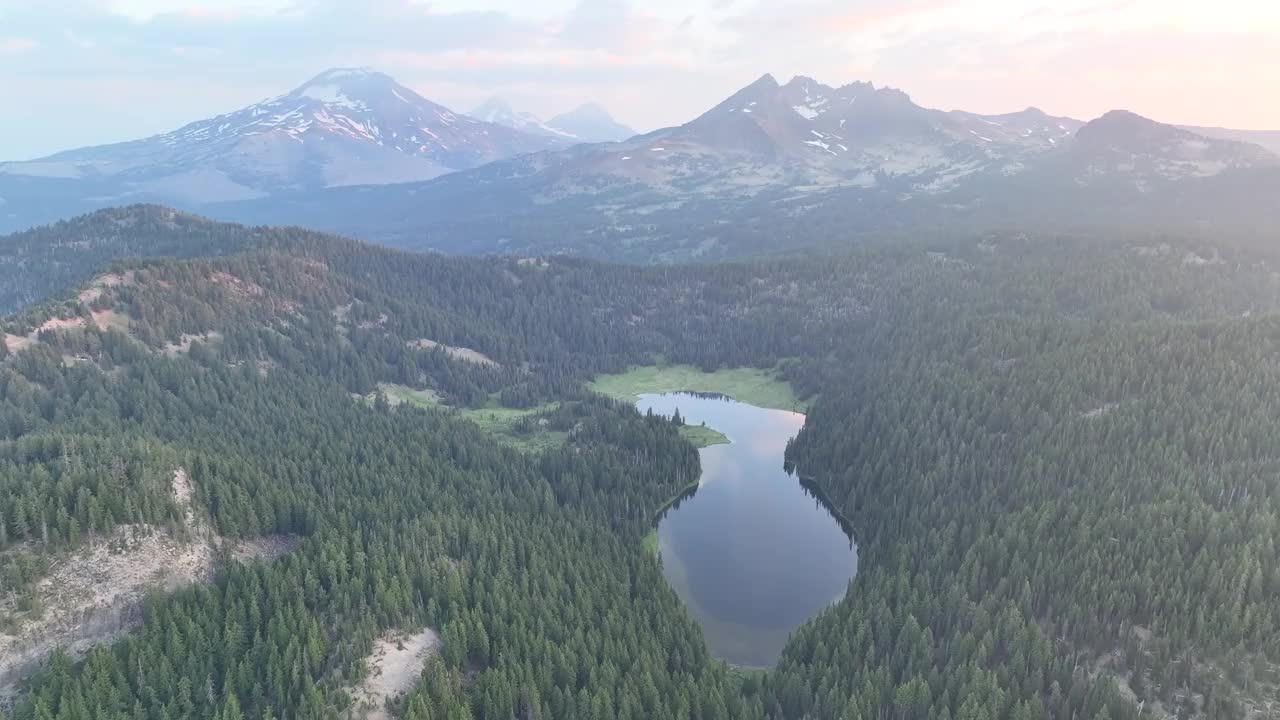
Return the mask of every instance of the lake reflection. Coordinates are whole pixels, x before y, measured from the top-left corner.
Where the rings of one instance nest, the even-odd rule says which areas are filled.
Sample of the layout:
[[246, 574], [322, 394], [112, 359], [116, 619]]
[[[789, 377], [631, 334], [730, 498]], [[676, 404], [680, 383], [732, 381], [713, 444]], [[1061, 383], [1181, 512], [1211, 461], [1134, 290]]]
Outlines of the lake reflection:
[[700, 449], [702, 472], [697, 492], [677, 503], [662, 516], [658, 526], [659, 547], [665, 576], [701, 625], [712, 653], [734, 664], [753, 667], [770, 667], [777, 659], [790, 633], [825, 607], [840, 599], [857, 568], [856, 547], [826, 506], [783, 470], [785, 445], [804, 426], [803, 414], [760, 408], [724, 398], [684, 393], [640, 395], [638, 409], [671, 416], [677, 408], [687, 424], [705, 424], [724, 433], [733, 442]]

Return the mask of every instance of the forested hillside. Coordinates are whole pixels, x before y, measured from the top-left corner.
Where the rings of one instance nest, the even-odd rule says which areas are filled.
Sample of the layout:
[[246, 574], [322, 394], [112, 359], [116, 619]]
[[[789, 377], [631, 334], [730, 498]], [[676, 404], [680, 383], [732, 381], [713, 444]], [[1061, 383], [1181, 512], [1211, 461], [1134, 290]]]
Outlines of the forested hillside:
[[107, 210], [31, 230], [0, 236], [0, 313], [8, 313], [79, 285], [114, 259], [131, 257], [193, 257], [234, 253], [257, 237], [254, 231], [241, 227], [215, 223], [164, 207], [135, 205], [127, 208]]
[[[223, 559], [213, 582], [150, 598], [132, 632], [78, 661], [58, 656], [27, 681], [6, 712], [10, 718], [304, 718], [345, 716], [372, 644], [388, 628], [435, 628], [442, 648], [397, 712], [408, 718], [863, 718], [977, 719], [1273, 716], [1280, 654], [1280, 488], [1276, 477], [1280, 432], [1280, 261], [1260, 251], [1166, 239], [981, 237], [934, 244], [910, 242], [833, 257], [783, 258], [693, 267], [625, 267], [572, 259], [456, 258], [401, 253], [301, 231], [214, 226], [237, 245], [226, 258], [124, 261], [99, 269], [81, 290], [8, 319], [0, 381], [0, 568], [15, 622], [39, 613], [39, 582], [60, 555], [122, 527], [178, 525], [182, 511], [165, 479], [180, 469], [190, 477], [193, 505], [221, 538], [295, 535], [299, 543], [276, 561]], [[853, 523], [860, 567], [845, 599], [799, 631], [772, 672], [745, 678], [712, 659], [653, 558], [639, 548], [654, 508], [697, 475], [697, 456], [672, 425], [585, 391], [592, 375], [658, 361], [714, 367], [774, 367], [813, 408], [787, 460], [819, 485]], [[515, 446], [475, 419], [482, 413], [513, 412], [506, 434], [540, 436], [540, 443]]]

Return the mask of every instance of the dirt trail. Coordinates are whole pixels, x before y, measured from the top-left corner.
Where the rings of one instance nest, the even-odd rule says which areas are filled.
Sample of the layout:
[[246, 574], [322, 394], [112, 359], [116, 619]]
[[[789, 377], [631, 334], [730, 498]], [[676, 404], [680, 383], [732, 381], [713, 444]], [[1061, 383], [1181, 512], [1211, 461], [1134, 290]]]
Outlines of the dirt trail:
[[366, 720], [390, 720], [391, 716], [386, 707], [386, 702], [415, 687], [426, 662], [435, 652], [440, 640], [436, 632], [428, 628], [413, 634], [408, 634], [402, 631], [393, 631], [386, 634], [375, 643], [374, 650], [366, 660], [368, 664], [368, 676], [352, 691], [353, 705], [351, 718]]

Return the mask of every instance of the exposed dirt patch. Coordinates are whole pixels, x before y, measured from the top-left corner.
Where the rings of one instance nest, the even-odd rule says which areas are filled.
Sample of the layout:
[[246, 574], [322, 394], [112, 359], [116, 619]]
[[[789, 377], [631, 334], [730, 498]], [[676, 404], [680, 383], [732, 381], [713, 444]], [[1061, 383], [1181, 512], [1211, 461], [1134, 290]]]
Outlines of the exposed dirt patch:
[[133, 284], [133, 270], [124, 274], [116, 273], [107, 273], [94, 278], [85, 289], [78, 294], [79, 301], [87, 304], [101, 297], [105, 289], [118, 286]]
[[266, 291], [260, 286], [255, 283], [245, 281], [238, 277], [222, 271], [214, 271], [210, 277], [210, 281], [216, 284], [228, 287], [233, 293], [242, 297], [253, 297], [265, 295]]
[[363, 321], [358, 323], [358, 327], [365, 330], [372, 329], [376, 327], [380, 327], [385, 325], [389, 319], [388, 315], [384, 313], [380, 313], [378, 319], [375, 321]]
[[111, 329], [115, 329], [127, 332], [130, 326], [130, 318], [126, 315], [115, 310], [108, 309], [92, 311], [91, 314], [95, 326], [100, 330], [105, 332]]
[[73, 656], [80, 656], [93, 645], [117, 638], [140, 620], [141, 600], [152, 589], [168, 592], [195, 582], [208, 582], [212, 577], [217, 549], [206, 525], [198, 519], [190, 503], [191, 491], [185, 470], [177, 469], [172, 480], [173, 498], [184, 510], [185, 532], [191, 539], [176, 537], [166, 530], [140, 525], [119, 526], [107, 537], [99, 537], [75, 553], [56, 561], [48, 575], [38, 583], [35, 590], [45, 609], [41, 616], [23, 621], [15, 635], [0, 636], [0, 695], [18, 679], [30, 674], [55, 649], [61, 647]]
[[196, 341], [207, 344], [212, 341], [220, 340], [222, 337], [221, 333], [211, 331], [206, 333], [196, 334], [183, 334], [178, 343], [167, 343], [164, 348], [163, 352], [170, 357], [189, 352], [192, 344]]
[[353, 700], [351, 717], [366, 720], [390, 720], [391, 716], [386, 707], [386, 702], [410, 690], [416, 685], [424, 665], [429, 657], [435, 653], [439, 643], [438, 635], [434, 630], [427, 628], [418, 632], [390, 631], [376, 642], [372, 653], [366, 660], [368, 673], [365, 678], [351, 693]]
[[481, 352], [468, 348], [444, 345], [429, 339], [419, 339], [406, 343], [410, 347], [421, 349], [432, 349], [438, 347], [442, 348], [448, 355], [457, 359], [477, 364], [495, 367], [500, 364]]
[[36, 586], [36, 594], [45, 611], [38, 617], [21, 619], [15, 635], [0, 634], [0, 704], [20, 680], [38, 669], [44, 659], [59, 647], [74, 657], [79, 657], [96, 644], [116, 640], [141, 621], [142, 601], [149, 591], [171, 592], [187, 585], [212, 581], [223, 546], [235, 560], [272, 560], [294, 547], [300, 539], [294, 536], [266, 536], [248, 539], [225, 540], [214, 533], [193, 503], [193, 491], [186, 470], [177, 468], [171, 482], [171, 495], [183, 512], [183, 522], [176, 534], [164, 528], [141, 525], [118, 526], [110, 535], [96, 537], [76, 551], [54, 561], [50, 571]]
[[4, 341], [8, 350], [12, 353], [25, 349], [34, 343], [35, 339], [30, 336], [20, 336], [6, 333], [4, 336]]
[[86, 323], [85, 319], [81, 317], [73, 318], [52, 318], [46, 321], [36, 328], [35, 333], [38, 337], [39, 333], [45, 331], [55, 331], [68, 329], [85, 327]]
[[39, 334], [44, 331], [56, 331], [75, 328], [82, 328], [86, 326], [86, 320], [80, 316], [73, 318], [52, 318], [47, 320], [26, 336], [20, 336], [7, 333], [4, 336], [5, 344], [10, 352], [16, 352], [29, 347], [37, 342]]

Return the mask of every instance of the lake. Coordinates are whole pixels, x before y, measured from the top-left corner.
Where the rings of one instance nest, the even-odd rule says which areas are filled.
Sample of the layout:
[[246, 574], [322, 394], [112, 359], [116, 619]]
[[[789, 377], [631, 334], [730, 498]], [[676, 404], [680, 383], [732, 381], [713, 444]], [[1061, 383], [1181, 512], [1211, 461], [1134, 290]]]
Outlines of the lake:
[[804, 426], [804, 414], [761, 408], [718, 396], [672, 393], [640, 395], [637, 405], [640, 411], [672, 416], [677, 408], [687, 424], [705, 424], [725, 434], [732, 442], [700, 449], [702, 472], [698, 487], [667, 508], [659, 518], [657, 534], [664, 575], [702, 628], [712, 654], [733, 664], [748, 667], [770, 667], [776, 662], [791, 632], [842, 597], [857, 568], [856, 546], [826, 504], [783, 469], [785, 445]]

